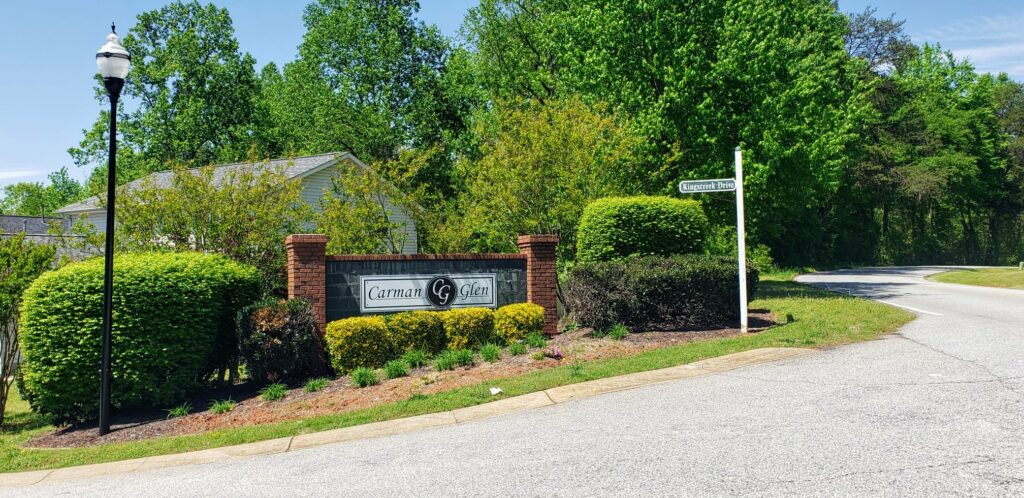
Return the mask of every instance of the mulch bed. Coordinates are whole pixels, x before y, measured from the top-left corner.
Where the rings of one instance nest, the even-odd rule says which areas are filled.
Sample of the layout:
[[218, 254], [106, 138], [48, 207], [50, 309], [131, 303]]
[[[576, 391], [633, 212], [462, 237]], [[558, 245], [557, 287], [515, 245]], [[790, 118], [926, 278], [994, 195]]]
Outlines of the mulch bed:
[[[354, 387], [346, 376], [336, 379], [320, 392], [305, 393], [301, 386], [291, 389], [283, 400], [268, 403], [259, 397], [256, 386], [244, 384], [213, 390], [189, 401], [196, 410], [206, 408], [215, 400], [231, 398], [238, 404], [227, 414], [215, 414], [207, 410], [168, 420], [166, 410], [115, 414], [110, 434], [99, 437], [94, 423], [69, 426], [31, 439], [22, 446], [29, 448], [68, 448], [110, 443], [144, 440], [158, 437], [184, 435], [216, 430], [310, 418], [315, 416], [348, 412], [406, 399], [416, 394], [431, 394], [559, 366], [562, 362], [594, 360], [634, 355], [648, 350], [697, 341], [739, 335], [739, 330], [734, 327], [710, 330], [694, 330], [633, 333], [621, 341], [591, 337], [587, 328], [557, 335], [549, 341], [549, 347], [557, 348], [565, 355], [562, 360], [550, 359], [534, 360], [531, 353], [511, 357], [504, 351], [502, 359], [494, 363], [481, 362], [472, 367], [463, 367], [440, 373], [429, 366], [411, 370], [408, 377], [382, 381], [378, 385], [362, 388]], [[766, 310], [750, 310], [750, 329], [755, 332], [775, 324], [775, 318]]]

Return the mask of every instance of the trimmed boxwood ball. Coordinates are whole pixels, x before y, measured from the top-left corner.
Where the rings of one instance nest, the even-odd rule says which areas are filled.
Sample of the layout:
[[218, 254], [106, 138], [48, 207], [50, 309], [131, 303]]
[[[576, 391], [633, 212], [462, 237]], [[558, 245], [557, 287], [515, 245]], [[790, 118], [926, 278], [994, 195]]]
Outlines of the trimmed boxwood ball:
[[434, 353], [445, 349], [447, 341], [445, 334], [442, 313], [431, 311], [410, 311], [387, 316], [386, 321], [391, 340], [398, 352], [404, 352], [409, 350], [418, 349]]
[[494, 312], [486, 308], [459, 308], [446, 311], [442, 313], [448, 349], [457, 350], [484, 344], [492, 341], [495, 335], [494, 324]]
[[635, 255], [666, 255], [699, 252], [703, 247], [705, 237], [709, 229], [709, 223], [700, 203], [691, 199], [678, 199], [660, 196], [638, 196], [634, 197], [612, 197], [595, 200], [584, 209], [578, 228], [577, 262], [607, 261]]
[[504, 306], [495, 311], [495, 332], [498, 338], [506, 344], [510, 344], [522, 339], [532, 333], [542, 333], [544, 321], [544, 307], [531, 303], [518, 303]]
[[315, 316], [308, 301], [299, 299], [289, 300], [267, 299], [244, 308], [238, 315], [238, 330], [240, 354], [246, 365], [249, 377], [259, 383], [272, 382], [295, 383], [306, 379], [320, 363], [318, 356], [321, 348], [317, 344], [320, 339]]
[[[193, 253], [153, 254], [116, 254], [114, 263], [112, 345], [112, 403], [116, 409], [175, 405], [197, 390], [213, 370], [226, 364], [236, 349], [234, 319], [240, 308], [256, 300], [260, 293], [260, 276], [256, 269], [221, 256]], [[22, 377], [23, 394], [35, 411], [52, 416], [58, 422], [87, 420], [97, 415], [102, 326], [104, 260], [98, 257], [44, 274], [25, 291], [21, 317]]]
[[[735, 326], [739, 319], [738, 300], [738, 266], [735, 259], [726, 257], [697, 255], [634, 257], [620, 260], [579, 264], [571, 271], [565, 286], [566, 303], [579, 323], [597, 330], [607, 330], [615, 324], [621, 324], [635, 330], [694, 328], [716, 326]], [[757, 269], [747, 268], [748, 300], [753, 298], [758, 280]]]
[[347, 373], [360, 367], [379, 368], [397, 356], [394, 346], [391, 342], [384, 317], [380, 316], [361, 316], [342, 319], [328, 323], [326, 330], [326, 343], [332, 366], [339, 373]]

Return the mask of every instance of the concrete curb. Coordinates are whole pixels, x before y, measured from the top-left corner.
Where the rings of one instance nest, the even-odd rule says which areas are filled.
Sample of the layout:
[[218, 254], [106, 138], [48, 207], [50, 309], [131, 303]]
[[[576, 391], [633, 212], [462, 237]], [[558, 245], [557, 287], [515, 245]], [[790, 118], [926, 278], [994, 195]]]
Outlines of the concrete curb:
[[718, 357], [673, 367], [577, 383], [451, 411], [410, 417], [239, 445], [191, 452], [48, 470], [0, 474], [0, 486], [30, 486], [42, 483], [109, 475], [186, 465], [211, 463], [251, 456], [274, 454], [342, 442], [374, 438], [454, 425], [588, 397], [670, 381], [697, 377], [731, 370], [750, 365], [799, 357], [813, 353], [813, 349], [791, 348], [763, 348]]

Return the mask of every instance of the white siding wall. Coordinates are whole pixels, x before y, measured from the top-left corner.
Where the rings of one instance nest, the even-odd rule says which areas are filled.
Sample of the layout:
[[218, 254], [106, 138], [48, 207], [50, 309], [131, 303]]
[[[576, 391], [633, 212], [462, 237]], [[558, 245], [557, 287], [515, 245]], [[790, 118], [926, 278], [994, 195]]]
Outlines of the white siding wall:
[[72, 226], [82, 220], [82, 222], [91, 224], [95, 226], [98, 233], [102, 234], [105, 233], [106, 227], [106, 210], [98, 210], [96, 211], [91, 211], [65, 214], [64, 216], [70, 216]]
[[[331, 187], [331, 178], [337, 171], [336, 166], [330, 166], [322, 170], [301, 179], [303, 183], [301, 195], [303, 201], [318, 210], [320, 209], [320, 201], [326, 189]], [[406, 212], [393, 206], [390, 202], [386, 202], [386, 208], [392, 213], [391, 222], [405, 224], [407, 235], [402, 253], [413, 254], [418, 251], [418, 241], [414, 222], [410, 220]]]

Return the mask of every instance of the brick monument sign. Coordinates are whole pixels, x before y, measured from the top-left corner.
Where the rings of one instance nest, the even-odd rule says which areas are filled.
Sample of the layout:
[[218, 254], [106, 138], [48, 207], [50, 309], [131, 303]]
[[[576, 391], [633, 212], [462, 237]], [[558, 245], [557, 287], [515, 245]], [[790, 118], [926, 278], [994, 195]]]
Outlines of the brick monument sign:
[[363, 314], [396, 312], [416, 309], [437, 310], [455, 307], [496, 307], [519, 302], [531, 302], [544, 307], [544, 333], [551, 335], [557, 333], [557, 275], [555, 261], [555, 251], [559, 238], [555, 235], [526, 235], [518, 238], [519, 253], [505, 254], [472, 254], [340, 255], [326, 255], [327, 236], [318, 234], [293, 234], [286, 238], [288, 288], [288, 297], [305, 299], [310, 302], [322, 334], [330, 321]]

